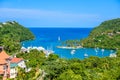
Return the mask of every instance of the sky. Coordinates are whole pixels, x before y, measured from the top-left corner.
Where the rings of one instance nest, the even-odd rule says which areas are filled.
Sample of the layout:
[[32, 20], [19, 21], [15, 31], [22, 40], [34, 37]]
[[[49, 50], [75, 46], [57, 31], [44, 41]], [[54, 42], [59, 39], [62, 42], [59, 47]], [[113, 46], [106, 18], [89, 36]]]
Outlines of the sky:
[[26, 27], [80, 27], [78, 28], [94, 27], [98, 26], [100, 23], [106, 20], [118, 18], [120, 18], [120, 0], [0, 0], [0, 22], [11, 21], [16, 21], [25, 26]]

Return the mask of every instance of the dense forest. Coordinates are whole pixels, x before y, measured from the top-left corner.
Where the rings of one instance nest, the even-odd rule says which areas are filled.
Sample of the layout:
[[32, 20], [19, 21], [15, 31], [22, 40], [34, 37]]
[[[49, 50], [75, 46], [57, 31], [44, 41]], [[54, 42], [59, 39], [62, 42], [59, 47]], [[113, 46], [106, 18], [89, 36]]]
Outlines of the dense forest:
[[83, 60], [77, 59], [63, 59], [54, 54], [50, 54], [47, 58], [45, 55], [42, 51], [40, 52], [36, 50], [31, 50], [30, 53], [21, 53], [17, 54], [17, 57], [23, 57], [26, 61], [27, 66], [28, 68], [32, 68], [30, 72], [25, 72], [24, 70], [20, 70], [16, 79], [19, 80], [119, 80], [120, 78], [120, 57], [107, 57], [101, 58], [92, 56]]
[[85, 47], [97, 47], [111, 49], [120, 49], [120, 18], [116, 19], [115, 19], [102, 22], [99, 26], [93, 29], [89, 36], [90, 37], [88, 37], [85, 39], [81, 40], [82, 45]]
[[14, 21], [7, 21], [9, 22], [1, 23], [0, 24], [0, 46], [3, 46], [5, 50], [9, 53], [11, 53], [11, 54], [20, 50], [21, 46], [20, 42], [26, 40], [34, 39], [34, 35], [30, 32], [30, 30], [24, 27], [18, 23]]

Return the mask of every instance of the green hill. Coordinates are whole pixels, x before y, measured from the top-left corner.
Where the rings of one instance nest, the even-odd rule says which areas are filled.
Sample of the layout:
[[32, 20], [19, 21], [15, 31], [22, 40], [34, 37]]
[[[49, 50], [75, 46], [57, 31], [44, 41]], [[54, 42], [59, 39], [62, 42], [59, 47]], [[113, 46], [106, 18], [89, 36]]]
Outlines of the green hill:
[[29, 40], [34, 39], [34, 35], [30, 32], [30, 30], [24, 27], [18, 23], [14, 21], [7, 21], [9, 22], [1, 23], [0, 24], [0, 46], [4, 46], [4, 48], [7, 52], [12, 53], [10, 52], [15, 52], [19, 50], [20, 50], [21, 45], [20, 44], [21, 41]]
[[84, 39], [81, 41], [83, 46], [86, 47], [97, 47], [101, 48], [114, 49], [120, 49], [120, 18], [116, 18], [118, 19], [114, 19], [102, 22], [100, 25], [93, 29], [89, 36], [90, 37], [88, 37], [85, 39]]

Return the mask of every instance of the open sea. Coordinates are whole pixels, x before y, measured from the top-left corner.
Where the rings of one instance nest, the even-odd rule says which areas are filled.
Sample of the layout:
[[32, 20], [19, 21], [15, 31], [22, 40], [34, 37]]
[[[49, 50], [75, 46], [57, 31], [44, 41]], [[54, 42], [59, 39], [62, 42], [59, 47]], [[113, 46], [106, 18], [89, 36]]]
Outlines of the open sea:
[[[92, 56], [105, 57], [111, 55], [109, 54], [115, 52], [112, 50], [106, 50], [102, 51], [104, 50], [98, 48], [97, 51], [93, 48], [88, 48], [74, 49], [76, 50], [70, 49], [62, 49], [55, 47], [58, 46], [62, 43], [60, 42], [62, 42], [66, 40], [78, 40], [88, 37], [90, 33], [92, 30], [92, 28], [30, 28], [31, 32], [32, 31], [36, 38], [34, 39], [36, 40], [25, 41], [21, 43], [22, 45], [22, 46], [26, 47], [26, 48], [30, 46], [35, 47], [33, 46], [38, 47], [40, 47], [41, 46], [48, 50], [52, 50], [55, 52], [53, 53], [59, 55], [59, 57], [63, 58], [72, 59], [70, 58], [75, 58], [84, 59], [84, 58]], [[86, 54], [87, 56], [84, 55]], [[73, 52], [74, 50], [74, 54]]]

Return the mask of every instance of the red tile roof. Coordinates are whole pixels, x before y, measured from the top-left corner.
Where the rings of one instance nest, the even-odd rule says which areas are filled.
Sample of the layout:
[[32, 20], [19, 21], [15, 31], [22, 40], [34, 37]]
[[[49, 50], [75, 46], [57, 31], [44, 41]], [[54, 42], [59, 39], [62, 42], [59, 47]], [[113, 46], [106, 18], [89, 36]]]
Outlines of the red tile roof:
[[4, 74], [4, 71], [0, 71], [0, 74]]
[[21, 58], [12, 58], [11, 63], [18, 63], [24, 59]]
[[3, 50], [4, 51], [0, 52], [0, 60], [3, 60], [9, 58], [10, 56]]
[[0, 60], [0, 64], [7, 64], [7, 61], [5, 60]]

